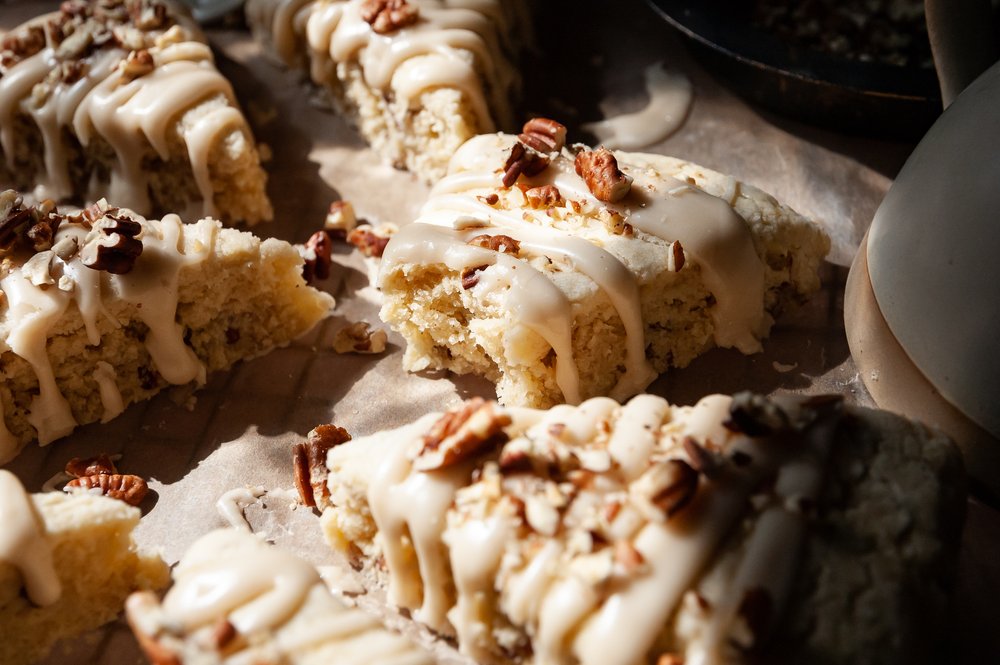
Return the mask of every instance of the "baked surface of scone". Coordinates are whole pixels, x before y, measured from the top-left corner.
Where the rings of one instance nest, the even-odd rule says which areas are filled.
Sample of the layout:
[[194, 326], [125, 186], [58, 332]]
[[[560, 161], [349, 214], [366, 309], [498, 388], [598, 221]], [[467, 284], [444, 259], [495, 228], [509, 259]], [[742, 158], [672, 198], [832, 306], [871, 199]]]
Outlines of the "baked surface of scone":
[[443, 175], [450, 157], [463, 142], [474, 135], [512, 126], [511, 99], [516, 97], [520, 79], [510, 59], [524, 41], [525, 5], [519, 1], [415, 0], [388, 3], [370, 0], [250, 0], [247, 4], [247, 18], [259, 41], [287, 65], [309, 69], [312, 81], [327, 90], [335, 107], [348, 116], [375, 150], [394, 165], [411, 170], [425, 180], [434, 181]]
[[0, 45], [0, 182], [43, 199], [84, 203], [106, 197], [143, 215], [177, 212], [192, 218], [213, 216], [226, 222], [254, 223], [271, 219], [273, 213], [265, 191], [266, 179], [249, 126], [239, 108], [230, 84], [216, 69], [211, 50], [182, 4], [160, 0], [74, 0], [62, 4], [57, 12], [38, 17], [8, 32]]
[[263, 541], [250, 533], [233, 530], [218, 530], [201, 537], [188, 551], [173, 571], [173, 585], [161, 602], [153, 592], [139, 592], [128, 599], [127, 614], [130, 625], [154, 665], [195, 665], [251, 663], [258, 665], [428, 665], [434, 661], [405, 638], [386, 629], [361, 610], [350, 608], [332, 595], [312, 565]]
[[3, 419], [0, 429], [0, 461], [7, 461], [26, 443], [35, 439], [44, 445], [71, 432], [79, 424], [110, 420], [133, 402], [146, 399], [169, 385], [203, 384], [207, 374], [286, 344], [321, 320], [333, 305], [333, 298], [304, 284], [301, 256], [290, 244], [274, 239], [262, 240], [207, 218], [187, 226], [176, 214], [148, 220], [128, 210], [100, 203], [76, 215], [61, 214], [49, 206], [25, 207], [12, 191], [0, 194], [0, 227], [4, 246], [0, 310], [0, 397]]
[[320, 427], [310, 438], [328, 460], [309, 474], [328, 542], [363, 568], [367, 585], [387, 587], [389, 602], [440, 634], [456, 637], [461, 651], [478, 662], [571, 663], [611, 665], [654, 663], [926, 663], [942, 628], [964, 505], [963, 471], [957, 450], [946, 437], [895, 415], [843, 405], [840, 397], [766, 398], [744, 393], [732, 397], [711, 395], [692, 407], [671, 406], [659, 396], [639, 395], [623, 406], [605, 397], [545, 411], [504, 407], [476, 398], [443, 415], [431, 414], [404, 428], [338, 443], [326, 452]]
[[[819, 288], [818, 267], [829, 249], [829, 240], [819, 227], [758, 189], [697, 165], [664, 156], [565, 148], [554, 130], [548, 156], [526, 149], [518, 137], [502, 134], [477, 136], [464, 144], [452, 158], [447, 176], [436, 184], [418, 219], [388, 241], [378, 280], [385, 299], [380, 316], [407, 339], [404, 366], [413, 372], [433, 367], [483, 375], [497, 384], [498, 399], [504, 404], [543, 407], [605, 394], [622, 401], [646, 388], [660, 371], [685, 365], [712, 346], [733, 347], [745, 353], [759, 351], [777, 312]], [[614, 160], [624, 195], [615, 202], [601, 201], [600, 169], [576, 170], [585, 154]], [[530, 177], [519, 169], [536, 167], [540, 159], [543, 168]], [[555, 128], [565, 134], [562, 126], [547, 120], [539, 128]]]
[[114, 619], [123, 608], [127, 596], [134, 591], [163, 588], [169, 579], [168, 568], [159, 557], [138, 552], [132, 538], [132, 531], [139, 524], [140, 510], [118, 500], [91, 494], [66, 494], [55, 492], [30, 495], [11, 472], [0, 470], [0, 585], [0, 661], [7, 665], [26, 665], [42, 658], [57, 640], [77, 635]]

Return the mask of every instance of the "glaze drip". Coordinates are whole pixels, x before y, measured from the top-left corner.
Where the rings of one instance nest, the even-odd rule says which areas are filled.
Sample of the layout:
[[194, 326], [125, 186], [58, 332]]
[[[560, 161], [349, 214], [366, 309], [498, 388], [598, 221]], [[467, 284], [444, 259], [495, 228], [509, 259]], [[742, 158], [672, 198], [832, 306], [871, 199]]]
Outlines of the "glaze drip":
[[13, 566], [19, 571], [29, 599], [36, 607], [54, 604], [61, 596], [61, 584], [54, 568], [52, 552], [42, 520], [30, 496], [15, 475], [5, 470], [0, 470], [0, 523], [3, 527], [0, 531], [0, 562]]

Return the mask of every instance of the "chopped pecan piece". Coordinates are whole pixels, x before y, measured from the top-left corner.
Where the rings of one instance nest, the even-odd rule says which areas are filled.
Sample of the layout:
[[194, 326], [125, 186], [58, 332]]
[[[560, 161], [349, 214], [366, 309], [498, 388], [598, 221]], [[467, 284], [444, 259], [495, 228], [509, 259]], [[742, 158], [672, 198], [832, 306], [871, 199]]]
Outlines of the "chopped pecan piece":
[[481, 265], [464, 269], [461, 275], [461, 281], [463, 289], [467, 290], [471, 289], [477, 285], [479, 281], [479, 272], [480, 272], [488, 267], [487, 265]]
[[164, 28], [168, 25], [168, 17], [167, 8], [163, 3], [156, 0], [130, 0], [127, 4], [129, 16], [135, 27], [145, 30], [154, 30]]
[[632, 178], [621, 171], [613, 154], [605, 148], [599, 148], [593, 151], [583, 150], [578, 153], [575, 159], [575, 172], [583, 178], [592, 194], [601, 201], [613, 203], [622, 200], [629, 192], [631, 188]]
[[340, 200], [331, 203], [324, 224], [324, 228], [331, 237], [342, 240], [346, 239], [347, 233], [354, 229], [357, 225], [357, 219], [352, 205], [349, 201]]
[[322, 230], [314, 232], [305, 245], [305, 257], [302, 270], [304, 279], [308, 284], [312, 284], [316, 281], [329, 278], [332, 264], [332, 243], [326, 231]]
[[522, 129], [522, 133], [518, 135], [519, 140], [528, 147], [541, 153], [549, 153], [561, 151], [565, 144], [567, 130], [564, 125], [548, 118], [537, 117], [526, 122]]
[[228, 618], [222, 617], [217, 622], [212, 631], [212, 642], [217, 650], [224, 650], [227, 645], [238, 635], [238, 631]]
[[487, 234], [480, 234], [468, 240], [467, 244], [492, 250], [501, 253], [511, 254], [516, 256], [520, 251], [520, 244], [518, 240], [502, 234], [491, 235]]
[[361, 6], [361, 16], [372, 28], [377, 34], [387, 34], [413, 24], [419, 19], [419, 9], [405, 0], [364, 0]]
[[140, 223], [115, 209], [110, 209], [105, 216], [94, 224], [91, 235], [81, 251], [82, 262], [86, 267], [115, 274], [125, 274], [131, 271], [143, 250], [142, 242], [137, 237], [143, 229]]
[[532, 188], [525, 191], [525, 196], [530, 207], [536, 209], [548, 208], [562, 205], [564, 201], [558, 189], [552, 185], [546, 185]]
[[681, 243], [679, 240], [671, 243], [670, 248], [671, 255], [668, 259], [668, 270], [672, 272], [679, 272], [683, 267], [685, 263], [685, 254]]
[[670, 459], [663, 462], [654, 464], [636, 480], [631, 489], [631, 493], [654, 521], [662, 522], [667, 520], [687, 505], [696, 493], [699, 480], [698, 472], [693, 469], [691, 465], [681, 459]]
[[319, 425], [308, 433], [306, 442], [297, 444], [293, 448], [293, 455], [295, 483], [303, 504], [310, 507], [317, 507], [317, 496], [320, 502], [324, 502], [329, 496], [329, 490], [325, 483], [328, 473], [326, 462], [327, 453], [330, 449], [352, 439], [351, 435], [344, 429], [331, 424]]
[[152, 72], [155, 68], [155, 63], [152, 55], [147, 49], [132, 50], [122, 62], [120, 66], [122, 79], [130, 81], [142, 77]]
[[527, 176], [533, 176], [544, 170], [550, 162], [549, 157], [533, 149], [526, 147], [522, 142], [517, 142], [512, 146], [510, 154], [503, 167], [504, 174], [502, 180], [503, 187], [511, 187], [522, 173]]
[[347, 242], [355, 246], [364, 256], [377, 258], [381, 257], [390, 239], [391, 233], [384, 231], [381, 233], [377, 232], [375, 228], [370, 225], [362, 225], [354, 229], [347, 234]]
[[645, 559], [632, 543], [626, 540], [618, 540], [614, 546], [614, 563], [621, 568], [624, 573], [629, 574], [635, 572], [645, 563]]
[[720, 462], [719, 458], [691, 436], [686, 436], [683, 441], [683, 447], [689, 458], [689, 464], [696, 472], [704, 474], [710, 478], [718, 469]]
[[385, 350], [387, 342], [387, 333], [382, 329], [371, 330], [367, 322], [355, 322], [343, 327], [336, 333], [333, 343], [334, 351], [341, 354], [346, 353], [374, 354], [381, 353]]
[[102, 495], [121, 500], [133, 506], [138, 506], [149, 491], [146, 481], [139, 476], [128, 474], [110, 474], [100, 473], [94, 475], [90, 475], [77, 478], [67, 483], [66, 488], [80, 488], [86, 491], [94, 489], [99, 489]]
[[673, 653], [664, 653], [660, 654], [656, 662], [656, 665], [685, 665], [685, 659], [680, 655]]
[[491, 404], [478, 397], [466, 401], [462, 406], [446, 413], [435, 423], [421, 441], [413, 462], [414, 468], [421, 471], [434, 470], [450, 466], [465, 460], [492, 446], [500, 443], [507, 438], [502, 429], [511, 423], [511, 417], [506, 413], [498, 410]]
[[39, 52], [44, 48], [46, 43], [44, 29], [37, 25], [31, 25], [19, 29], [5, 35], [0, 42], [0, 48], [3, 52], [3, 64], [8, 67]]
[[113, 475], [119, 473], [112, 459], [106, 453], [102, 453], [97, 456], [89, 458], [73, 458], [66, 464], [65, 473], [76, 478], [98, 475]]

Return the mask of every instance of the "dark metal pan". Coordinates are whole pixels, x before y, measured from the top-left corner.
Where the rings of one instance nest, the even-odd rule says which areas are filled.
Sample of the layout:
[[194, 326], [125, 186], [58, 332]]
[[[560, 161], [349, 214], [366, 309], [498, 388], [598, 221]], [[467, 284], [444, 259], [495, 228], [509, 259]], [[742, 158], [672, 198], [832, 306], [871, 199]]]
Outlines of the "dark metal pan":
[[686, 37], [693, 52], [703, 65], [739, 94], [770, 110], [814, 124], [848, 132], [906, 139], [919, 139], [941, 112], [941, 99], [935, 72], [931, 67], [901, 66], [851, 60], [812, 50], [794, 47], [751, 24], [752, 2], [733, 0], [647, 0], [663, 17]]

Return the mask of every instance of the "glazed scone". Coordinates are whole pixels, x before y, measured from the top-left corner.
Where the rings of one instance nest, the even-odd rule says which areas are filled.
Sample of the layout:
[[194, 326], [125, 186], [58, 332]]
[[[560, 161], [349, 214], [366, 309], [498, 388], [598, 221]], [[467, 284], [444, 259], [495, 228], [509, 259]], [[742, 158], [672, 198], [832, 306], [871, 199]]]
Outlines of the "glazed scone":
[[48, 200], [86, 203], [105, 197], [144, 215], [180, 212], [187, 218], [215, 217], [227, 223], [270, 221], [273, 212], [265, 191], [266, 179], [251, 130], [239, 108], [231, 85], [216, 69], [210, 48], [182, 4], [158, 0], [69, 0], [56, 12], [31, 20], [4, 35], [0, 50], [0, 183]]
[[449, 158], [466, 139], [512, 125], [511, 98], [516, 98], [520, 80], [511, 61], [525, 35], [524, 3], [520, 1], [418, 0], [248, 0], [247, 18], [258, 40], [288, 65], [309, 69], [312, 81], [329, 92], [332, 104], [354, 122], [373, 149], [397, 167], [409, 169], [429, 182], [444, 175]]
[[308, 445], [326, 464], [313, 465], [308, 475], [328, 542], [362, 567], [369, 587], [387, 586], [388, 602], [437, 633], [456, 638], [460, 651], [480, 663], [552, 663], [605, 665], [747, 663], [926, 663], [941, 631], [964, 508], [964, 478], [959, 453], [946, 437], [895, 415], [843, 405], [840, 397], [770, 398], [744, 394], [706, 397], [693, 407], [671, 406], [659, 396], [639, 395], [623, 406], [608, 398], [593, 398], [576, 407], [561, 405], [547, 411], [504, 407], [476, 398], [443, 415], [432, 414], [402, 428], [344, 442], [317, 428]]
[[131, 403], [148, 398], [168, 385], [203, 384], [207, 374], [287, 344], [323, 318], [334, 304], [331, 297], [304, 284], [301, 257], [293, 246], [275, 239], [260, 240], [249, 233], [221, 227], [219, 222], [208, 218], [186, 226], [176, 214], [148, 220], [124, 208], [111, 207], [103, 202], [75, 215], [60, 214], [50, 205], [26, 208], [12, 191], [0, 194], [0, 291], [0, 397], [3, 419], [0, 423], [0, 463], [9, 460], [25, 444], [35, 438], [43, 445], [70, 433], [77, 425], [112, 419]]
[[77, 635], [114, 619], [123, 608], [128, 595], [136, 591], [166, 587], [169, 576], [167, 567], [159, 557], [137, 551], [131, 532], [139, 524], [140, 510], [118, 500], [91, 494], [64, 494], [60, 492], [29, 495], [13, 474], [0, 469], [0, 589], [0, 661], [6, 665], [26, 665], [42, 658], [57, 640]]
[[127, 600], [127, 619], [153, 665], [204, 665], [249, 663], [263, 665], [430, 665], [434, 660], [403, 637], [388, 630], [361, 610], [349, 608], [331, 594], [314, 567], [301, 559], [268, 544], [246, 531], [216, 530], [195, 541], [173, 571], [173, 585], [161, 601], [153, 591], [138, 592]]
[[[437, 183], [416, 221], [393, 236], [385, 249], [378, 282], [385, 298], [380, 316], [407, 340], [403, 366], [412, 371], [434, 368], [483, 375], [497, 384], [498, 400], [507, 405], [543, 407], [605, 394], [621, 401], [644, 390], [667, 367], [683, 367], [712, 346], [733, 347], [745, 353], [759, 352], [777, 311], [819, 289], [818, 269], [831, 244], [821, 228], [763, 192], [733, 178], [671, 157], [563, 148], [565, 128], [549, 120], [534, 119], [519, 137], [501, 134], [479, 136], [465, 143], [452, 158], [448, 176]], [[524, 147], [531, 139], [547, 141], [548, 155]], [[593, 168], [577, 170], [577, 165], [594, 160]], [[612, 180], [602, 186], [601, 173]]]

